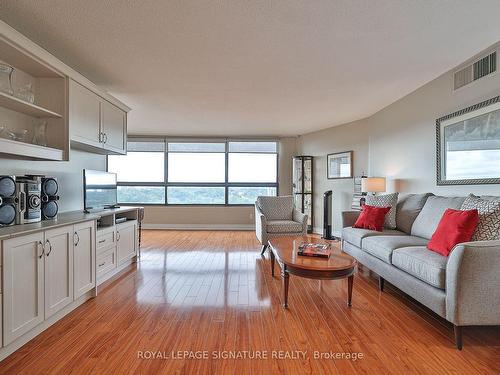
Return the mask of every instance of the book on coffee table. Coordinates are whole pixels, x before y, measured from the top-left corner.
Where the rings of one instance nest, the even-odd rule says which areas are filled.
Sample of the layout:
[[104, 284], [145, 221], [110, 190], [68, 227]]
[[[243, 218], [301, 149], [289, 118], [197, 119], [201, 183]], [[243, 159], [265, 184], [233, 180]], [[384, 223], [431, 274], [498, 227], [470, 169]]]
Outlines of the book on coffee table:
[[314, 243], [310, 243], [304, 242], [299, 245], [297, 254], [301, 256], [305, 256], [325, 258], [329, 258], [331, 253], [330, 247], [328, 244]]

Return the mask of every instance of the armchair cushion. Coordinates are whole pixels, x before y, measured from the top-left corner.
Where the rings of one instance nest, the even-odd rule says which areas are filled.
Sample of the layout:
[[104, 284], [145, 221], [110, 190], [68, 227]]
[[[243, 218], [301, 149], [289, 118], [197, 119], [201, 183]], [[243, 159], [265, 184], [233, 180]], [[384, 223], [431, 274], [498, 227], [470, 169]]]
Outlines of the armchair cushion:
[[267, 233], [297, 233], [302, 232], [303, 227], [303, 223], [290, 220], [267, 220]]
[[257, 206], [260, 210], [267, 220], [292, 220], [294, 203], [292, 196], [282, 196], [278, 197], [264, 196], [258, 196], [256, 202]]

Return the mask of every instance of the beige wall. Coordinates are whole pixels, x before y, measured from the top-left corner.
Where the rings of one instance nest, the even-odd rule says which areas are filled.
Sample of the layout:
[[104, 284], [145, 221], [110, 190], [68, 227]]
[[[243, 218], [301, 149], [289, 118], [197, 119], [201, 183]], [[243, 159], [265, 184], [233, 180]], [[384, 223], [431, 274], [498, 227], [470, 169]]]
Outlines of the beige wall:
[[6, 159], [0, 158], [0, 174], [15, 175], [23, 175], [28, 173], [37, 174], [43, 174], [49, 176], [57, 177], [60, 186], [59, 190], [60, 200], [60, 212], [79, 210], [83, 210], [83, 183], [82, 170], [85, 168], [99, 170], [105, 170], [105, 156], [92, 154], [75, 150], [70, 150], [70, 161], [66, 162], [42, 161], [34, 161], [14, 159]]
[[334, 192], [333, 215], [334, 230], [337, 234], [341, 230], [340, 219], [341, 210], [349, 209], [353, 186], [353, 180], [326, 180], [326, 153], [354, 150], [354, 173], [359, 176], [364, 170], [371, 176], [387, 176], [388, 191], [411, 192], [430, 192], [443, 195], [489, 194], [500, 195], [500, 185], [451, 186], [445, 187], [436, 185], [435, 166], [435, 120], [442, 116], [500, 94], [500, 74], [484, 78], [455, 92], [452, 91], [453, 72], [450, 71], [368, 118], [348, 124], [304, 135], [298, 138], [297, 152], [317, 156], [315, 168], [316, 174], [314, 179], [316, 191], [314, 199], [315, 216], [315, 226], [319, 231], [322, 226], [322, 194], [331, 188]]
[[[145, 227], [154, 228], [160, 228], [164, 227], [169, 228], [220, 228], [251, 229], [254, 225], [254, 208], [246, 206], [242, 207], [235, 206], [231, 207], [217, 206], [192, 206], [188, 207], [170, 206], [147, 206], [145, 210]], [[292, 156], [296, 154], [296, 138], [292, 137], [279, 139], [279, 163], [278, 170], [279, 194], [284, 195], [291, 194], [291, 190]]]

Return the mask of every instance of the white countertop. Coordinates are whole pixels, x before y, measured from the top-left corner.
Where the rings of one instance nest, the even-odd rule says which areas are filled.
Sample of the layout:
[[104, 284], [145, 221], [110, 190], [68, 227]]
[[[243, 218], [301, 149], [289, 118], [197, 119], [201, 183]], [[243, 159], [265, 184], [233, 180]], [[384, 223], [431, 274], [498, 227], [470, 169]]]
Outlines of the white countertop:
[[63, 226], [70, 225], [92, 220], [96, 220], [104, 216], [108, 216], [114, 214], [128, 212], [136, 210], [142, 207], [130, 206], [125, 206], [115, 209], [109, 209], [88, 213], [81, 211], [75, 211], [60, 213], [57, 219], [53, 220], [45, 220], [35, 223], [9, 226], [0, 228], [0, 240], [4, 240], [13, 237], [38, 232], [44, 230]]

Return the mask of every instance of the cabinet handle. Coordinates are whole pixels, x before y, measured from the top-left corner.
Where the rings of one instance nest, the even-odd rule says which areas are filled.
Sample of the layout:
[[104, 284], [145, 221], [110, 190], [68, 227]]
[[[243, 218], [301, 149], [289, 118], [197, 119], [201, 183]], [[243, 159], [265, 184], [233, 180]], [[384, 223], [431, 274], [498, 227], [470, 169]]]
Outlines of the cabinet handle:
[[[74, 237], [76, 237], [76, 242], [73, 243], [75, 244], [73, 245], [78, 246], [79, 242], [80, 242], [80, 238], [78, 233], [75, 230], [74, 235]], [[75, 238], [73, 239], [75, 240]]]
[[98, 267], [101, 267], [105, 265], [105, 262], [100, 264], [99, 263]]
[[40, 260], [43, 256], [45, 251], [42, 241], [38, 241], [37, 247], [42, 249], [42, 251], [40, 255], [38, 255], [38, 256]]
[[99, 143], [102, 143], [102, 134], [104, 133], [100, 132], [99, 131], [98, 139]]
[[104, 239], [103, 240], [99, 240], [98, 243], [101, 244], [107, 241]]
[[106, 133], [103, 133], [103, 139], [104, 137], [103, 143], [107, 143], [108, 137]]
[[[49, 256], [52, 250], [52, 246], [49, 240], [47, 239], [45, 243], [46, 246], [48, 243], [49, 247], [49, 251], [46, 254], [47, 258]], [[45, 246], [44, 247], [45, 249]]]
[[119, 241], [121, 236], [120, 237], [120, 233], [121, 232], [117, 231], [117, 240], [116, 238], [117, 242]]

